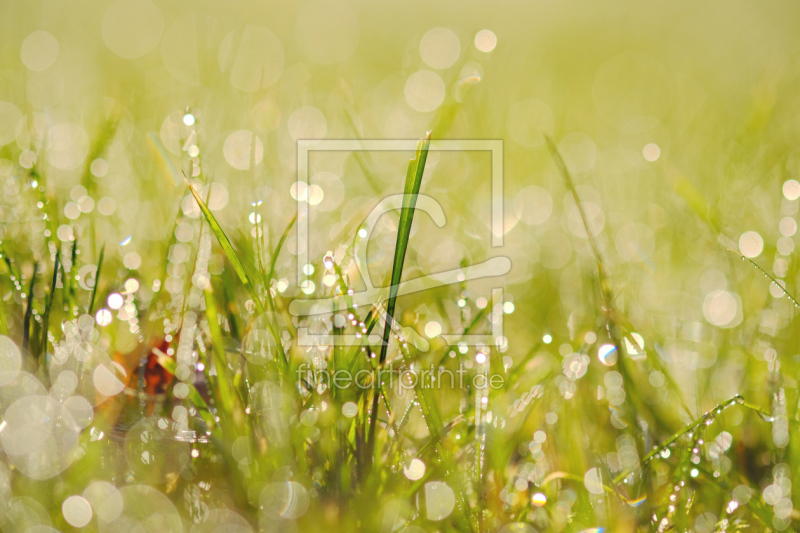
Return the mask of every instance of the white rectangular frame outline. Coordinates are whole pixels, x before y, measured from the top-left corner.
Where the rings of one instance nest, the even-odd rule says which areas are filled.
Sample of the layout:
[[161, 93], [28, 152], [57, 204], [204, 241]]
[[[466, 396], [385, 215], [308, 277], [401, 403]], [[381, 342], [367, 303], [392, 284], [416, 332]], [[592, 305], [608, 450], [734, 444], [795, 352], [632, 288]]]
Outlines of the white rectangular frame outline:
[[[504, 155], [502, 139], [484, 139], [452, 140], [431, 140], [429, 151], [487, 151], [491, 153], [491, 231], [493, 248], [502, 247], [504, 240], [504, 208], [503, 183]], [[297, 181], [309, 187], [309, 154], [313, 151], [402, 151], [415, 152], [419, 141], [412, 139], [393, 140], [385, 139], [360, 140], [356, 139], [304, 139], [297, 141]], [[297, 283], [299, 288], [306, 276], [302, 269], [309, 261], [308, 219], [309, 205], [305, 200], [297, 199]], [[470, 345], [495, 343], [499, 337], [503, 337], [503, 313], [498, 313], [497, 322], [491, 325], [492, 334], [459, 336], [455, 334], [441, 334], [450, 345], [453, 341], [465, 342]], [[306, 327], [298, 331], [298, 341], [301, 345], [320, 343], [329, 336], [323, 335], [309, 335]], [[503, 288], [494, 288], [492, 292], [492, 309], [498, 302], [502, 307], [503, 297]], [[351, 339], [355, 345], [361, 341], [353, 335], [353, 339], [338, 337], [349, 345]]]

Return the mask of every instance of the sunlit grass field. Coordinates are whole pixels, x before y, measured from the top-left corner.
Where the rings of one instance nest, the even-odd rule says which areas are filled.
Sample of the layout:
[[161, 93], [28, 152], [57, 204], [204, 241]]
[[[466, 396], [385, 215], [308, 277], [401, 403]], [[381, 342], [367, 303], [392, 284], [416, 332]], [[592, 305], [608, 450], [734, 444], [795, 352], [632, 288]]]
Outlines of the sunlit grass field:
[[105, 533], [394, 532], [793, 531], [798, 525], [800, 446], [800, 335], [796, 334], [800, 274], [794, 261], [800, 193], [799, 7], [789, 2], [404, 2], [203, 2], [10, 0], [0, 10], [0, 531], [27, 533], [94, 531]]

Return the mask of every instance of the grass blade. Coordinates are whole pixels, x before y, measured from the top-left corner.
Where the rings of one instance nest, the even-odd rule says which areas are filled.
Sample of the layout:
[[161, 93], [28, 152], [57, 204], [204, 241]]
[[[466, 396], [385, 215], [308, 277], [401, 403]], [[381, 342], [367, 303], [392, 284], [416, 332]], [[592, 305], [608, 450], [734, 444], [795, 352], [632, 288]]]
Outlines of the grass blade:
[[743, 261], [746, 260], [754, 267], [759, 271], [774, 284], [781, 289], [781, 290], [793, 304], [797, 309], [800, 305], [793, 295], [786, 290], [784, 286], [780, 284], [778, 280], [766, 271], [751, 259], [745, 256], [738, 251], [733, 249], [728, 249], [728, 251], [732, 252], [738, 255]]
[[[429, 131], [425, 138], [418, 143], [415, 158], [409, 161], [404, 191], [405, 196], [403, 200], [401, 216], [398, 228], [396, 245], [393, 264], [389, 299], [385, 316], [385, 325], [380, 352], [379, 365], [383, 364], [386, 358], [398, 290], [415, 210], [416, 196], [419, 192], [429, 148], [431, 135]], [[375, 433], [377, 422], [379, 404], [380, 390], [377, 384], [380, 380], [376, 380], [376, 387], [373, 393], [372, 409], [369, 424], [368, 442], [372, 450], [372, 457], [374, 460], [375, 446]]]
[[[546, 142], [557, 167], [568, 187], [578, 209], [596, 261], [602, 301], [602, 307], [601, 312], [604, 316], [606, 324], [606, 329], [612, 341], [617, 348], [618, 353], [622, 353], [624, 334], [620, 335], [617, 327], [620, 322], [629, 322], [615, 306], [613, 292], [608, 274], [596, 241], [581, 201], [568, 168], [551, 137], [545, 135]], [[683, 399], [679, 388], [669, 374], [665, 373], [668, 382], [673, 389], [681, 405], [688, 415], [692, 415], [690, 410]], [[624, 386], [627, 396], [631, 397], [630, 390], [628, 384], [631, 380], [624, 364], [620, 364], [619, 369], [624, 378]], [[630, 422], [635, 428], [635, 419], [631, 418]], [[657, 358], [653, 361], [658, 364]]]
[[197, 202], [211, 229], [237, 274], [247, 290], [256, 307], [259, 315], [264, 312], [264, 307], [242, 263], [225, 233], [201, 197], [191, 184], [188, 184], [189, 189]]
[[277, 261], [285, 241], [287, 238], [290, 231], [296, 222], [297, 216], [295, 215], [290, 222], [283, 233], [272, 255], [270, 265], [270, 269], [267, 282], [270, 283], [274, 275]]
[[586, 214], [568, 169], [553, 140], [545, 134], [545, 138], [554, 160], [567, 185], [579, 211], [589, 241], [596, 260], [603, 299], [606, 313], [609, 313], [612, 308], [613, 298], [610, 287], [608, 277], [600, 252]]
[[23, 351], [28, 353], [29, 345], [29, 341], [33, 307], [33, 291], [35, 286], [38, 263], [34, 262], [33, 271], [27, 295], [27, 305], [24, 317], [23, 334]]
[[49, 321], [52, 305], [55, 299], [55, 293], [59, 269], [60, 252], [57, 250], [54, 262], [53, 276], [49, 296], [47, 297], [45, 311], [43, 315], [41, 336], [39, 350], [37, 353], [37, 360], [40, 355], [46, 354], [48, 337]]
[[430, 131], [423, 140], [418, 143], [416, 157], [409, 162], [405, 185], [401, 216], [398, 228], [396, 245], [393, 264], [389, 298], [387, 303], [386, 324], [383, 335], [383, 343], [380, 356], [380, 363], [384, 363], [396, 304], [396, 300], [400, 282], [412, 224], [415, 210], [416, 198], [420, 188], [430, 143]]
[[235, 425], [239, 425], [242, 415], [236, 395], [229, 377], [225, 352], [222, 340], [222, 333], [219, 325], [217, 312], [213, 292], [208, 288], [205, 293], [206, 314], [212, 341], [214, 365], [217, 374], [216, 379], [216, 390], [219, 400], [219, 406], [232, 418]]
[[97, 269], [95, 275], [95, 280], [94, 285], [92, 291], [88, 312], [91, 315], [93, 315], [95, 299], [97, 294], [102, 266], [103, 265], [105, 245], [103, 245], [99, 255]]

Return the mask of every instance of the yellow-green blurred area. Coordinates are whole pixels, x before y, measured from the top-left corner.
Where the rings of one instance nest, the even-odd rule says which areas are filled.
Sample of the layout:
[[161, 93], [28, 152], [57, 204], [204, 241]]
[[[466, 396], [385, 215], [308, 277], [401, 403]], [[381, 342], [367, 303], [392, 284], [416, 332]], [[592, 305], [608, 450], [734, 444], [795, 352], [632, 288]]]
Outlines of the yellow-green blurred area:
[[[520, 350], [547, 330], [573, 340], [596, 312], [591, 276], [595, 269], [582, 220], [544, 144], [544, 135], [552, 136], [573, 175], [623, 307], [635, 325], [669, 340], [691, 327], [707, 351], [717, 352], [721, 330], [709, 325], [709, 313], [730, 303], [737, 318], [711, 318], [720, 325], [759, 320], [759, 308], [775, 308], [778, 324], [790, 319], [786, 299], [773, 301], [763, 281], [753, 282], [753, 268], [730, 260], [742, 234], [753, 230], [765, 249], [759, 264], [794, 287], [792, 253], [796, 193], [783, 197], [781, 185], [796, 174], [800, 123], [796, 101], [795, 6], [786, 3], [618, 4], [543, 2], [402, 4], [315, 2], [276, 5], [256, 2], [186, 4], [127, 0], [114, 3], [7, 2], [3, 4], [0, 103], [3, 178], [8, 179], [14, 165], [39, 168], [66, 222], [58, 238], [76, 236], [110, 246], [108, 258], [157, 279], [177, 215], [200, 216], [182, 181], [192, 173], [223, 226], [241, 246], [252, 247], [253, 218], [260, 215], [275, 241], [296, 211], [298, 194], [309, 196], [310, 260], [350, 244], [359, 223], [382, 196], [401, 191], [407, 153], [367, 153], [367, 167], [350, 152], [310, 152], [310, 192], [297, 191], [297, 139], [415, 139], [431, 128], [435, 139], [502, 139], [504, 148], [504, 247], [491, 249], [491, 158], [488, 152], [444, 152], [431, 154], [422, 190], [441, 203], [449, 222], [439, 230], [425, 213], [416, 218], [408, 267], [426, 274], [484, 260], [497, 252], [512, 258], [512, 272], [502, 280], [520, 312], [509, 319]], [[397, 220], [384, 216], [370, 241], [370, 270], [376, 284], [389, 276]], [[6, 241], [24, 236], [24, 214], [5, 210], [3, 234]], [[282, 276], [294, 280], [297, 243], [293, 232], [278, 267]], [[734, 300], [706, 296], [727, 288], [739, 293]], [[176, 232], [179, 242], [197, 238], [191, 228]], [[486, 293], [494, 279], [476, 284]], [[113, 139], [102, 139], [113, 123]]]
[[[219, 353], [246, 351], [254, 316], [253, 294], [245, 290], [187, 186], [189, 182], [207, 203], [261, 293], [275, 296], [290, 367], [334, 358], [331, 346], [299, 347], [294, 329], [328, 323], [287, 316], [292, 299], [327, 298], [340, 287], [332, 265], [343, 270], [345, 290], [390, 283], [399, 223], [396, 213], [382, 216], [371, 234], [359, 232], [369, 212], [387, 195], [402, 193], [411, 151], [332, 149], [322, 141], [418, 139], [433, 131], [420, 193], [432, 197], [447, 217], [443, 226], [419, 209], [411, 231], [403, 279], [420, 277], [508, 256], [512, 269], [506, 274], [438, 288], [399, 298], [396, 318], [430, 343], [430, 351], [416, 354], [421, 365], [484, 362], [519, 380], [484, 403], [451, 389], [435, 393], [447, 432], [471, 416], [444, 444], [427, 444], [431, 422], [413, 408], [408, 416], [408, 442], [380, 419], [387, 473], [354, 474], [365, 453], [341, 423], [361, 424], [372, 399], [351, 400], [323, 415], [311, 403], [291, 405], [291, 430], [312, 432], [318, 417], [342, 433], [318, 453], [304, 432], [299, 438], [309, 463], [280, 471], [288, 453], [251, 441], [250, 447], [269, 459], [267, 479], [313, 487], [311, 513], [271, 512], [281, 498], [249, 480], [231, 500], [197, 497], [183, 485], [174, 500], [241, 505], [240, 513], [266, 530], [341, 525], [382, 531], [496, 531], [509, 522], [524, 524], [505, 532], [620, 527], [623, 532], [678, 525], [701, 533], [724, 530], [740, 518], [756, 527], [791, 528], [800, 494], [790, 479], [800, 465], [800, 447], [796, 443], [800, 336], [796, 332], [798, 269], [794, 258], [800, 193], [800, 4], [774, 1], [7, 1], [0, 3], [0, 331], [21, 346], [27, 319], [42, 324], [56, 253], [81, 278], [71, 284], [73, 309], [58, 297], [58, 320], [86, 316], [107, 353], [134, 354], [162, 338], [167, 360], [179, 351], [185, 310], [202, 338], [218, 347], [216, 332], [207, 328], [205, 303], [217, 298], [226, 347]], [[464, 520], [435, 514], [446, 476], [464, 476]], [[734, 403], [646, 461], [652, 448], [738, 393], [763, 414]], [[437, 150], [437, 142], [450, 140], [502, 141], [502, 173], [498, 177], [491, 150]], [[202, 522], [141, 485], [124, 496], [143, 508], [160, 501], [176, 521]], [[488, 332], [502, 321], [502, 340], [478, 352], [441, 335]], [[86, 480], [71, 472], [66, 488], [47, 486], [47, 514], [58, 515], [63, 497], [84, 493]], [[70, 328], [43, 320], [42, 354], [49, 358]], [[83, 282], [105, 253], [96, 305], [89, 304], [94, 282]], [[82, 521], [67, 511], [85, 508], [75, 499], [59, 519], [66, 529]], [[184, 478], [159, 479], [152, 486], [169, 495]], [[428, 446], [453, 463], [435, 463], [415, 453]], [[298, 142], [311, 146], [307, 161], [298, 160]], [[381, 506], [363, 512], [371, 490]], [[716, 492], [691, 509], [706, 485]], [[19, 493], [36, 494], [35, 484], [23, 485]], [[37, 264], [37, 284], [24, 294]], [[285, 230], [301, 214], [275, 256]], [[493, 225], [492, 202], [503, 204]], [[503, 288], [502, 301], [492, 301], [493, 289]], [[308, 184], [298, 172], [307, 162]]]

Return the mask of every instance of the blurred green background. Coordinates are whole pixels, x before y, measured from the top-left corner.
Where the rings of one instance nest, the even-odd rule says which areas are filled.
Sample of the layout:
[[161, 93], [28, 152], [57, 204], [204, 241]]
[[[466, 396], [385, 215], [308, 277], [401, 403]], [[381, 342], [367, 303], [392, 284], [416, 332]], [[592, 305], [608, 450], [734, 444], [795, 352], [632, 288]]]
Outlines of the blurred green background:
[[[794, 257], [800, 189], [799, 6], [789, 2], [516, 2], [196, 2], [135, 0], [58, 2], [13, 0], [0, 3], [0, 239], [24, 276], [57, 249], [69, 257], [73, 237], [82, 245], [79, 264], [95, 264], [104, 244], [106, 264], [100, 302], [135, 278], [143, 324], [122, 316], [108, 329], [106, 350], [125, 354], [162, 337], [159, 287], [176, 297], [193, 273], [170, 265], [165, 280], [165, 256], [175, 261], [175, 242], [197, 243], [201, 213], [182, 181], [189, 176], [253, 272], [266, 263], [302, 199], [310, 204], [309, 260], [318, 266], [307, 292], [296, 286], [298, 236], [291, 230], [271, 284], [286, 301], [329, 290], [319, 263], [327, 252], [342, 262], [363, 218], [384, 196], [402, 192], [409, 153], [375, 152], [358, 159], [352, 152], [311, 152], [309, 190], [296, 185], [298, 139], [419, 139], [430, 129], [435, 139], [501, 139], [504, 147], [504, 246], [491, 248], [491, 160], [487, 152], [431, 152], [420, 191], [439, 201], [448, 219], [440, 229], [422, 212], [415, 218], [405, 270], [407, 279], [507, 255], [513, 266], [507, 277], [484, 280], [400, 299], [398, 318], [428, 336], [435, 354], [450, 350], [435, 333], [463, 319], [458, 299], [490, 298], [492, 287], [504, 287], [506, 346], [497, 354], [507, 368], [521, 362], [548, 393], [529, 419], [489, 438], [511, 442], [511, 451], [494, 459], [497, 510], [483, 525], [491, 531], [515, 516], [543, 529], [582, 528], [617, 517], [626, 531], [647, 523], [630, 493], [604, 512], [587, 499], [579, 512], [573, 493], [551, 493], [551, 502], [572, 502], [536, 515], [530, 495], [511, 498], [514, 475], [540, 485], [552, 471], [583, 475], [597, 460], [618, 475], [665, 438], [735, 394], [787, 419], [796, 418], [800, 361], [794, 304], [777, 284], [794, 294], [799, 274]], [[751, 411], [732, 406], [733, 414], [706, 440], [727, 443], [728, 463], [706, 451], [724, 491], [685, 515], [695, 531], [714, 531], [736, 486], [746, 484], [757, 490], [778, 485], [799, 449]], [[615, 310], [627, 324], [616, 332], [607, 327], [598, 268], [578, 207], [544, 140], [550, 135], [572, 176], [607, 272]], [[386, 215], [368, 242], [369, 271], [373, 284], [386, 284], [390, 277], [397, 217]], [[620, 349], [628, 398], [603, 364], [596, 347], [634, 333], [642, 345]], [[22, 338], [24, 300], [9, 280], [3, 288], [5, 331], [17, 342]], [[207, 275], [228, 271], [226, 299], [233, 315], [248, 305], [219, 248], [207, 254]], [[24, 172], [37, 170], [57, 221], [45, 234]], [[752, 511], [780, 531], [792, 524], [791, 481], [780, 509]], [[526, 453], [541, 453], [530, 439], [538, 426], [553, 434], [545, 463], [523, 468]], [[647, 501], [659, 518], [667, 480], [680, 481], [663, 469]], [[499, 410], [524, 408], [533, 396], [516, 391], [496, 399]], [[442, 395], [446, 423], [460, 412], [458, 397]], [[620, 462], [627, 435], [636, 435], [633, 463]], [[354, 265], [345, 264], [356, 290], [364, 286]], [[737, 258], [740, 251], [773, 278]], [[589, 354], [591, 363], [569, 357]], [[428, 430], [418, 420], [418, 437]]]

